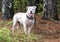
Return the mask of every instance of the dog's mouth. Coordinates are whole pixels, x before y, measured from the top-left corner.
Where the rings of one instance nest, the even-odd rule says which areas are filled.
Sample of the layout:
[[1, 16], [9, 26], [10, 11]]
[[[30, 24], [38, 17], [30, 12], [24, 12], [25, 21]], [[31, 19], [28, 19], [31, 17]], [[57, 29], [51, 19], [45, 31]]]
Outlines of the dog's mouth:
[[29, 17], [27, 14], [26, 17], [31, 20], [35, 19], [33, 18], [35, 17], [31, 16]]
[[33, 12], [31, 10], [29, 15], [32, 19], [33, 15]]
[[34, 16], [31, 10], [28, 16], [27, 14], [27, 18], [32, 20], [33, 18], [34, 20]]

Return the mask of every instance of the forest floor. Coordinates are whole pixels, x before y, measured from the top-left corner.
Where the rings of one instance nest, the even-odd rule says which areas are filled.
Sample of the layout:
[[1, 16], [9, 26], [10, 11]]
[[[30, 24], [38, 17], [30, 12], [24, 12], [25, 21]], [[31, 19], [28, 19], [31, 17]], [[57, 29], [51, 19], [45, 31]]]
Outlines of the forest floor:
[[[34, 32], [39, 34], [40, 33], [44, 35], [44, 42], [60, 42], [60, 21], [55, 21], [47, 20], [43, 20], [42, 21], [41, 16], [37, 15], [36, 18], [37, 19], [36, 23], [36, 27], [37, 27], [35, 31], [37, 32]], [[59, 18], [60, 20], [60, 16], [59, 14]]]
[[[56, 21], [46, 20], [41, 19], [42, 16], [38, 15], [36, 17], [36, 21], [33, 31], [33, 33], [37, 35], [37, 34], [40, 35], [40, 33], [43, 37], [43, 42], [60, 42], [60, 21]], [[12, 23], [11, 25], [7, 24], [9, 25], [3, 23], [2, 25], [0, 22], [0, 28], [1, 28], [5, 25], [7, 25], [7, 26], [10, 30], [12, 26]], [[10, 19], [6, 21], [8, 21], [8, 22], [12, 20], [13, 19]], [[0, 14], [0, 19], [1, 17], [1, 12]], [[60, 14], [59, 17], [60, 19]], [[2, 20], [1, 18], [0, 21]], [[39, 40], [38, 42], [40, 42]]]

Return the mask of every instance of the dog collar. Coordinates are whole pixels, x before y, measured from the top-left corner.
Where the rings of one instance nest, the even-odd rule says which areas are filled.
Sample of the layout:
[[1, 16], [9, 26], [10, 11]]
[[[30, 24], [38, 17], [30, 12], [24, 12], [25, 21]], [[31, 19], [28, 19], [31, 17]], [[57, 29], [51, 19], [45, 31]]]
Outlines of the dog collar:
[[26, 15], [27, 18], [31, 20], [35, 19], [33, 18], [32, 18]]

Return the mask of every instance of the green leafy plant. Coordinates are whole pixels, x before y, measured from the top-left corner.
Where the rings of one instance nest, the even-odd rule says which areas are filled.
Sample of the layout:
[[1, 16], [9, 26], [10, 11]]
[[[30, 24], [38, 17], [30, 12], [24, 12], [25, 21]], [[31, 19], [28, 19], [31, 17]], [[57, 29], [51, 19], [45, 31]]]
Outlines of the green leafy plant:
[[25, 12], [26, 11], [26, 7], [28, 3], [28, 0], [14, 0], [14, 8], [15, 12], [21, 11]]
[[0, 31], [0, 42], [11, 42], [12, 40], [12, 38], [10, 36], [10, 30], [4, 27], [5, 28], [1, 28]]
[[[14, 0], [14, 8], [15, 12], [20, 11], [21, 11], [25, 12], [26, 10], [26, 6], [29, 4], [29, 0]], [[43, 1], [41, 1], [37, 4], [38, 6], [38, 12], [42, 12], [43, 10]]]

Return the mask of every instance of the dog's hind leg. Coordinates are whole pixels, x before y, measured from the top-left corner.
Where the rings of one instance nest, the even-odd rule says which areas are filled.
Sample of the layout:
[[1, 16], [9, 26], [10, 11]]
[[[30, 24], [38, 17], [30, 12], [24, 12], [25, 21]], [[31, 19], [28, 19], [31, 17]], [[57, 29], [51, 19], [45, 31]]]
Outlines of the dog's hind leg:
[[17, 22], [17, 30], [19, 30], [18, 27], [19, 29], [19, 24]]
[[14, 33], [14, 29], [16, 25], [16, 21], [13, 21], [12, 32], [13, 33]]

